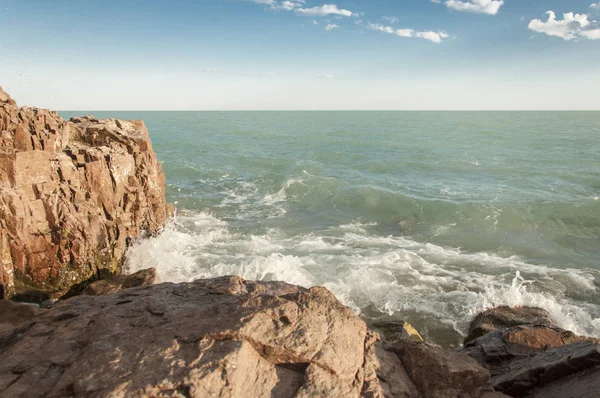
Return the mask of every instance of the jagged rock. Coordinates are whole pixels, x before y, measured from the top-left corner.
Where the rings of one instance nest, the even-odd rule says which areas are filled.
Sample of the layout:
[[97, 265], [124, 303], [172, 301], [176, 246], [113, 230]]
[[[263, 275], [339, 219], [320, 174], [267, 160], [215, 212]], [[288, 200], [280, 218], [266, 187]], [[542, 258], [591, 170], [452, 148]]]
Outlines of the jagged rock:
[[[511, 363], [510, 368], [504, 373], [494, 377], [493, 382], [496, 389], [512, 396], [523, 396], [531, 392], [534, 387], [544, 386], [567, 376], [573, 375], [591, 368], [595, 368], [593, 374], [598, 376], [597, 368], [600, 364], [600, 346], [590, 341], [580, 341], [573, 344], [552, 348], [529, 357], [525, 357]], [[580, 396], [581, 390], [579, 383], [573, 384], [568, 382], [561, 385], [564, 395]]]
[[169, 283], [128, 289], [104, 296], [79, 296], [57, 303], [47, 310], [39, 310], [34, 319], [21, 325], [18, 332], [9, 323], [0, 323], [0, 336], [5, 336], [0, 344], [0, 396], [21, 397], [147, 397], [164, 396], [207, 397], [356, 397], [491, 397], [492, 390], [488, 372], [468, 357], [425, 344], [403, 341], [388, 350], [355, 314], [336, 300], [327, 289], [319, 287], [307, 289], [278, 282], [247, 282], [238, 277], [223, 277], [180, 284]]
[[24, 299], [44, 300], [54, 291], [67, 289], [72, 285], [87, 279], [100, 268], [115, 270], [120, 267], [128, 242], [144, 233], [156, 233], [163, 226], [170, 209], [165, 202], [165, 177], [151, 145], [147, 130], [141, 121], [98, 120], [90, 116], [65, 121], [54, 112], [26, 107], [18, 108], [14, 101], [0, 88], [0, 282], [7, 297], [24, 292]]
[[[550, 382], [600, 364], [596, 352], [600, 340], [592, 338], [578, 336], [571, 332], [553, 326], [535, 325], [524, 325], [509, 328], [499, 329], [488, 333], [470, 342], [456, 351], [470, 356], [490, 371], [494, 387], [498, 390], [513, 396], [523, 396], [530, 392], [533, 388], [543, 386]], [[571, 391], [576, 391], [577, 385], [570, 385]]]
[[465, 344], [485, 334], [496, 330], [502, 328], [529, 324], [534, 325], [554, 326], [553, 320], [548, 312], [544, 309], [533, 307], [517, 307], [501, 306], [484, 311], [480, 314], [470, 323], [468, 335], [463, 342]]

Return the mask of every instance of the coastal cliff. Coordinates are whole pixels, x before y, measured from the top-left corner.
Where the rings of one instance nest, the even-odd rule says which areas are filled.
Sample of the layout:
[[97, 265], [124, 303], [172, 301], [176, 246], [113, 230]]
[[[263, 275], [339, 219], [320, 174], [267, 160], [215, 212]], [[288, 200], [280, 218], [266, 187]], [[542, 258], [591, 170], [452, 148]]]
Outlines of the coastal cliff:
[[28, 299], [37, 292], [42, 296], [62, 296], [60, 300], [39, 305], [0, 299], [0, 397], [240, 397], [499, 398], [504, 397], [595, 398], [600, 387], [600, 341], [558, 328], [549, 313], [539, 308], [501, 307], [488, 310], [473, 319], [463, 346], [453, 351], [424, 341], [413, 327], [399, 320], [368, 325], [324, 287], [304, 288], [281, 282], [252, 282], [233, 275], [178, 284], [155, 284], [156, 270], [146, 269], [127, 276], [119, 271], [129, 240], [159, 232], [172, 209], [165, 203], [165, 178], [143, 123], [85, 117], [65, 121], [54, 112], [18, 106], [0, 88], [0, 282], [4, 298]]
[[158, 232], [164, 224], [169, 212], [165, 199], [165, 177], [152, 147], [146, 128], [142, 121], [99, 120], [89, 116], [65, 121], [55, 112], [27, 107], [20, 108], [0, 87], [0, 284], [4, 297], [16, 295], [49, 297], [91, 277], [101, 269], [119, 272], [128, 243], [146, 233], [153, 234]]

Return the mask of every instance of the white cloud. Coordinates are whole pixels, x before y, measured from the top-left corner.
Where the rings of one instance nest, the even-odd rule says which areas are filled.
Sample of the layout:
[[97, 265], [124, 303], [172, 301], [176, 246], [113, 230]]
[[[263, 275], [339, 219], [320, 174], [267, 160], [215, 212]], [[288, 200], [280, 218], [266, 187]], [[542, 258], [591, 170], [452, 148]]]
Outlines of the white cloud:
[[340, 15], [341, 16], [349, 17], [353, 15], [353, 12], [345, 9], [340, 9], [334, 4], [324, 4], [326, 5], [311, 7], [313, 8], [295, 8], [294, 10], [298, 15], [315, 16]]
[[533, 19], [527, 27], [531, 30], [551, 36], [559, 37], [567, 41], [582, 38], [593, 40], [600, 39], [600, 29], [596, 21], [588, 21], [588, 14], [576, 14], [572, 12], [564, 13], [562, 20], [556, 20], [556, 14], [552, 11], [547, 11], [548, 18], [545, 22], [539, 19]]
[[[504, 3], [504, 0], [445, 0], [444, 3], [448, 8], [460, 11], [478, 13], [482, 13], [492, 15], [496, 15], [501, 7]], [[441, 0], [431, 0], [432, 2], [440, 4]]]
[[313, 20], [312, 23], [314, 25], [319, 25], [319, 22], [315, 20]]
[[600, 2], [598, 3], [592, 3], [590, 6], [590, 8], [596, 9], [600, 9]]
[[449, 35], [445, 32], [424, 31], [420, 31], [415, 33], [415, 37], [422, 38], [428, 40], [429, 40], [435, 43], [440, 43], [445, 39], [449, 37]]
[[276, 10], [292, 11], [301, 16], [311, 16], [315, 17], [320, 16], [326, 16], [330, 15], [342, 17], [358, 16], [359, 14], [348, 10], [339, 8], [336, 4], [327, 4], [320, 6], [316, 6], [309, 8], [305, 8], [306, 0], [244, 0], [258, 4], [262, 4], [270, 6], [271, 9]]
[[339, 26], [335, 24], [328, 24], [324, 29], [327, 31], [331, 31], [335, 29], [339, 28]]
[[379, 24], [368, 23], [368, 28], [371, 30], [378, 31], [390, 34], [394, 34], [400, 37], [409, 38], [420, 38], [424, 39], [429, 40], [435, 43], [441, 43], [445, 39], [449, 37], [448, 33], [441, 31], [436, 32], [434, 31], [416, 31], [412, 29], [396, 29], [392, 27]]

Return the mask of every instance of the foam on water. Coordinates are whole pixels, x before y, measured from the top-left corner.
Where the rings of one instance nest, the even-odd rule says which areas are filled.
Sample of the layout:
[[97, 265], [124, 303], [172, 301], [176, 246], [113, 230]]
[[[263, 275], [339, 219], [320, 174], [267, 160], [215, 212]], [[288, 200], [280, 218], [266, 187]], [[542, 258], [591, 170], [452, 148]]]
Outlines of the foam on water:
[[400, 318], [413, 322], [430, 338], [442, 344], [457, 345], [464, 334], [470, 320], [483, 309], [499, 305], [533, 305], [548, 309], [558, 325], [576, 333], [600, 337], [600, 304], [597, 300], [599, 288], [593, 283], [598, 273], [592, 270], [559, 269], [525, 263], [516, 257], [501, 257], [486, 253], [463, 253], [458, 249], [447, 248], [398, 236], [381, 236], [371, 231], [376, 223], [359, 223], [343, 224], [320, 232], [289, 234], [277, 228], [268, 229], [265, 233], [254, 235], [234, 231], [228, 223], [207, 212], [187, 213], [169, 224], [160, 236], [139, 241], [128, 253], [128, 267], [131, 272], [155, 266], [162, 281], [178, 282], [234, 274], [250, 280], [279, 280], [307, 287], [321, 285], [328, 287], [344, 303], [367, 319]]

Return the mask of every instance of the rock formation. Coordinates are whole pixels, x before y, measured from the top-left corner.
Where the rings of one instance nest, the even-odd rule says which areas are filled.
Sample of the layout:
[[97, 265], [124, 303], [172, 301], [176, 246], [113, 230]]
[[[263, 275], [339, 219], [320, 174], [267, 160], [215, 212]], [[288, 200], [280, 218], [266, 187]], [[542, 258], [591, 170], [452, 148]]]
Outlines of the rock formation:
[[169, 211], [165, 202], [165, 177], [151, 145], [147, 130], [142, 121], [99, 120], [89, 116], [65, 121], [54, 112], [27, 107], [19, 108], [7, 94], [0, 88], [0, 282], [2, 294], [8, 297], [18, 293], [42, 292], [41, 296], [67, 289], [72, 285], [87, 279], [99, 269], [118, 270], [129, 241], [138, 237], [144, 232], [155, 233], [163, 226]]
[[559, 328], [554, 325], [549, 314], [544, 309], [521, 307], [499, 307], [480, 314], [471, 324], [469, 335], [477, 335], [484, 325], [489, 332], [469, 342], [457, 351], [470, 356], [490, 371], [494, 388], [512, 396], [525, 396], [532, 393], [536, 396], [551, 397], [596, 397], [600, 386], [600, 340], [592, 338], [578, 336], [571, 332]]
[[238, 277], [223, 277], [182, 284], [169, 283], [128, 289], [104, 296], [78, 296], [58, 303], [43, 311], [24, 307], [23, 315], [5, 319], [0, 306], [0, 396], [21, 397], [279, 397], [483, 397], [504, 396], [493, 392], [488, 371], [467, 356], [422, 343], [399, 340], [387, 348], [353, 312], [339, 303], [327, 289], [318, 287], [306, 289], [278, 282], [247, 282]]

